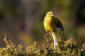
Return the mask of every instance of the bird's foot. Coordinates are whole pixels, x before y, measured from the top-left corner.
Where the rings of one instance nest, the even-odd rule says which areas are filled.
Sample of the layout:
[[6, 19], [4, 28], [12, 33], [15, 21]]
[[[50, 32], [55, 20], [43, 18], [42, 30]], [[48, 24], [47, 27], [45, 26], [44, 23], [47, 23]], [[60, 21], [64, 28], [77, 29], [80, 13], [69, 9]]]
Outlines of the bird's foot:
[[49, 32], [46, 32], [46, 34], [44, 36], [48, 38], [49, 38]]

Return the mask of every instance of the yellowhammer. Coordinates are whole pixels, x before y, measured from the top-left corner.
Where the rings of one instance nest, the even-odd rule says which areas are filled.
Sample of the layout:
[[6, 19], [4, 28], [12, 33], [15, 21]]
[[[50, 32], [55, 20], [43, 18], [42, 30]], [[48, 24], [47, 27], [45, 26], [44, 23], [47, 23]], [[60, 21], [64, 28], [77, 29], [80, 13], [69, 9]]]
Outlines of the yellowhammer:
[[44, 18], [44, 27], [46, 31], [47, 32], [52, 35], [54, 42], [54, 49], [57, 47], [55, 46], [59, 44], [58, 43], [56, 39], [56, 33], [58, 28], [59, 28], [63, 31], [64, 31], [63, 27], [60, 21], [61, 20], [59, 20], [54, 16], [52, 11], [48, 11], [50, 12], [47, 12], [45, 17]]

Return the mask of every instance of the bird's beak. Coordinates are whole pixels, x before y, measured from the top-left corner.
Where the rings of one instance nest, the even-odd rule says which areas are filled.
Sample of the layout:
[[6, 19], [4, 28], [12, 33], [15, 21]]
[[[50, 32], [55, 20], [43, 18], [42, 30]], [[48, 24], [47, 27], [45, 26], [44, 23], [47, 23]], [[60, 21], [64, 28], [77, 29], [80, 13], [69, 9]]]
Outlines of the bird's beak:
[[52, 16], [54, 16], [53, 13]]

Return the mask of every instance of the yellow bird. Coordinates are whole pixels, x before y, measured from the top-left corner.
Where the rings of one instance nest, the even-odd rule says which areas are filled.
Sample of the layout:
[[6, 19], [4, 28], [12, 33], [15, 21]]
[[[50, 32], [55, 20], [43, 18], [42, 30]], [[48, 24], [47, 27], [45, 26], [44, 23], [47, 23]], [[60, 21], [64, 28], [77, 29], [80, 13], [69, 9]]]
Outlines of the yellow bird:
[[52, 11], [48, 11], [50, 12], [47, 12], [45, 17], [44, 18], [44, 27], [46, 31], [47, 32], [52, 35], [54, 42], [54, 49], [56, 49], [56, 45], [58, 45], [58, 43], [56, 39], [56, 33], [58, 28], [59, 28], [63, 31], [64, 31], [63, 27], [59, 19], [58, 19], [54, 16]]

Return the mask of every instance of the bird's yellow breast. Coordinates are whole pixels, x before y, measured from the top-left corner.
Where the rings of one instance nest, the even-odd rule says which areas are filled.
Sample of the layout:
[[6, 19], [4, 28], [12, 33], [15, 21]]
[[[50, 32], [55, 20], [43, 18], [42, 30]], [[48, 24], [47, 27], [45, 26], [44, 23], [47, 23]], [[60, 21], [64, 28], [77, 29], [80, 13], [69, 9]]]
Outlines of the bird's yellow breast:
[[52, 24], [52, 18], [50, 17], [45, 17], [44, 20], [44, 26], [45, 30], [50, 32], [50, 33], [54, 32], [54, 29], [52, 28], [54, 28]]

